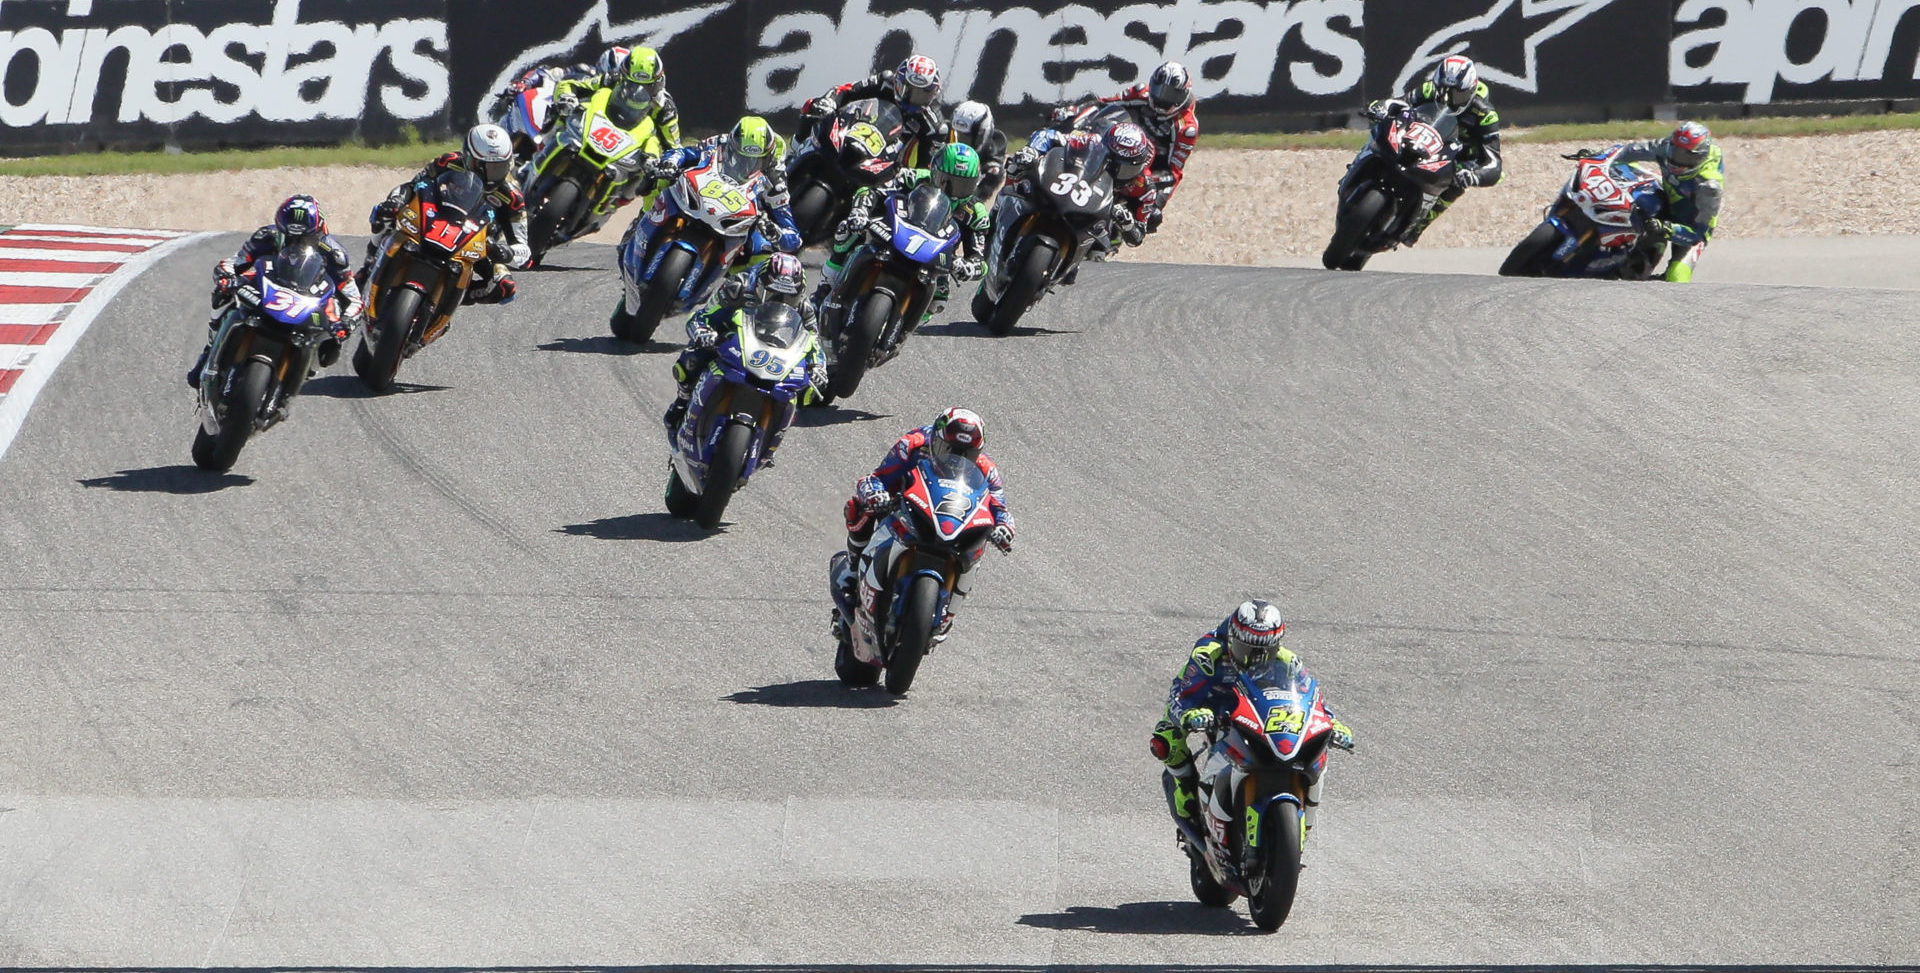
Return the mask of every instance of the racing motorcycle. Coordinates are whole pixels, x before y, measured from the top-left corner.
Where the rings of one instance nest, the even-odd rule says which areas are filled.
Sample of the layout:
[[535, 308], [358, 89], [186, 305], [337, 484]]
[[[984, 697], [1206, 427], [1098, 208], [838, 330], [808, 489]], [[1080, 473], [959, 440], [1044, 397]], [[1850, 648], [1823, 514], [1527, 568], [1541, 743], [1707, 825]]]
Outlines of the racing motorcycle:
[[815, 121], [809, 138], [793, 147], [787, 162], [793, 212], [805, 247], [828, 241], [836, 225], [848, 216], [853, 195], [860, 189], [882, 185], [897, 172], [904, 147], [904, 125], [899, 108], [892, 103], [869, 97], [848, 103], [833, 114]]
[[444, 335], [481, 262], [491, 259], [504, 263], [505, 255], [489, 247], [489, 231], [493, 215], [481, 176], [465, 170], [448, 170], [395, 215], [394, 225], [378, 243], [378, 255], [368, 271], [366, 301], [369, 322], [352, 360], [354, 371], [371, 391], [384, 392], [393, 385], [401, 362]]
[[687, 312], [703, 304], [717, 283], [748, 254], [748, 243], [758, 229], [763, 237], [778, 233], [761, 205], [766, 177], [753, 160], [711, 150], [678, 176], [670, 188], [658, 193], [649, 213], [636, 221], [622, 241], [618, 255], [624, 295], [609, 320], [614, 336], [640, 344], [648, 342], [666, 315]]
[[849, 257], [834, 293], [839, 306], [823, 301], [819, 317], [822, 333], [828, 339], [829, 385], [825, 399], [844, 398], [854, 394], [867, 372], [896, 356], [909, 333], [917, 326], [936, 292], [939, 275], [947, 273], [958, 251], [962, 235], [945, 194], [928, 182], [903, 195], [895, 193], [886, 199], [887, 217], [872, 220], [864, 231], [868, 237]]
[[200, 376], [198, 410], [200, 424], [190, 450], [194, 463], [202, 469], [224, 472], [232, 468], [250, 437], [286, 419], [293, 400], [315, 365], [319, 347], [324, 340], [344, 340], [350, 331], [334, 303], [335, 291], [323, 253], [304, 242], [275, 255], [261, 258], [242, 276], [232, 293], [233, 303], [222, 318]]
[[[1275, 930], [1286, 920], [1294, 900], [1308, 831], [1305, 816], [1308, 792], [1324, 772], [1330, 746], [1352, 751], [1351, 739], [1336, 733], [1320, 684], [1295, 659], [1275, 659], [1256, 671], [1239, 673], [1233, 686], [1235, 702], [1231, 711], [1220, 713], [1215, 732], [1190, 734], [1204, 829], [1177, 815], [1179, 845], [1189, 858], [1191, 890], [1202, 905], [1222, 907], [1245, 895], [1255, 923], [1264, 930]], [[1174, 778], [1170, 770], [1162, 774], [1169, 807], [1174, 803]]]
[[841, 682], [848, 687], [872, 687], [884, 673], [886, 691], [896, 695], [908, 692], [956, 586], [962, 567], [978, 561], [995, 523], [989, 504], [990, 489], [985, 476], [973, 460], [958, 454], [921, 456], [900, 499], [877, 526], [857, 569], [860, 573], [858, 606], [847, 605], [837, 579], [847, 567], [848, 552], [836, 552], [829, 565], [829, 590], [846, 634], [837, 644], [834, 668]]
[[1662, 176], [1657, 162], [1622, 163], [1614, 160], [1619, 146], [1587, 157], [1573, 156], [1577, 167], [1556, 199], [1546, 208], [1543, 221], [1509, 254], [1498, 272], [1503, 276], [1587, 277], [1632, 280], [1650, 279], [1659, 263], [1668, 237], [1655, 229], [1662, 206]]
[[672, 438], [670, 471], [664, 499], [669, 513], [677, 517], [693, 517], [702, 528], [717, 527], [733, 492], [745, 484], [793, 422], [798, 402], [811, 386], [809, 362], [817, 340], [802, 324], [799, 312], [785, 303], [765, 302], [753, 312], [736, 311], [724, 338], [716, 345], [714, 362], [698, 380], [685, 416]]
[[617, 208], [618, 190], [642, 177], [653, 157], [645, 147], [658, 144], [659, 136], [651, 113], [632, 118], [631, 109], [611, 102], [612, 89], [603, 88], [573, 110], [531, 164], [526, 195], [530, 206], [529, 243], [536, 264], [552, 249], [603, 228]]
[[[1113, 178], [1106, 168], [1107, 150], [1099, 140], [1084, 148], [1055, 145], [1023, 176], [1024, 191], [1003, 193], [996, 205], [986, 261], [986, 274], [972, 301], [973, 317], [995, 334], [1007, 335], [1024, 314], [1090, 256], [1106, 257], [1103, 247], [1118, 213], [1131, 220], [1131, 215], [1115, 205]], [[1127, 120], [1124, 109], [1101, 116], [1112, 122]]]
[[532, 173], [528, 167], [545, 146], [547, 139], [545, 130], [551, 108], [554, 87], [568, 75], [561, 68], [537, 67], [527, 71], [510, 87], [497, 95], [487, 114], [509, 134], [513, 147], [515, 171], [521, 174], [521, 183], [526, 186]]
[[1456, 139], [1457, 120], [1436, 106], [1425, 105], [1383, 113], [1373, 122], [1368, 143], [1359, 151], [1339, 186], [1335, 230], [1322, 258], [1326, 269], [1361, 270], [1373, 254], [1394, 248], [1425, 214], [1436, 197], [1451, 186], [1461, 145]]

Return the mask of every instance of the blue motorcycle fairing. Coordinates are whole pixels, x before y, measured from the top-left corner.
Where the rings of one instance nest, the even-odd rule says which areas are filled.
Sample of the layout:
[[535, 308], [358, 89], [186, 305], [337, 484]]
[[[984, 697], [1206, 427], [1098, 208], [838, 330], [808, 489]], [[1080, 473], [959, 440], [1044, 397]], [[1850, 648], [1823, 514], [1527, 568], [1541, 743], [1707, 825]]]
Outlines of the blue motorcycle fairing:
[[907, 221], [900, 211], [900, 197], [894, 196], [886, 200], [893, 225], [891, 245], [899, 253], [919, 263], [933, 263], [959, 243], [960, 234], [954, 231], [944, 238], [937, 235], [941, 230], [919, 227]]

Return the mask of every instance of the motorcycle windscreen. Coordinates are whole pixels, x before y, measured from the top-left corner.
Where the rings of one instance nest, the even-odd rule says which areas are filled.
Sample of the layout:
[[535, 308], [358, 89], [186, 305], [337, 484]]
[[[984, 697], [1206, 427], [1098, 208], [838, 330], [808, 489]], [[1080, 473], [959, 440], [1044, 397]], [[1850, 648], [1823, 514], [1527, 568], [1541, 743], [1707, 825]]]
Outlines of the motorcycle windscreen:
[[722, 149], [719, 154], [714, 171], [728, 181], [740, 187], [744, 187], [760, 173], [764, 159], [747, 157], [729, 149]]
[[974, 459], [962, 455], [937, 451], [922, 460], [919, 468], [927, 493], [925, 498], [930, 508], [936, 531], [943, 540], [952, 541], [970, 527], [991, 526], [992, 517], [985, 504], [991, 487]]
[[1255, 669], [1242, 673], [1242, 693], [1252, 704], [1264, 732], [1281, 757], [1290, 757], [1299, 749], [1303, 735], [1308, 731], [1307, 708], [1313, 705], [1313, 682], [1295, 658], [1272, 659]]
[[952, 220], [951, 206], [944, 193], [930, 183], [915, 188], [898, 206], [896, 212], [901, 220], [933, 236], [944, 237], [947, 226]]
[[804, 339], [805, 333], [800, 314], [795, 308], [783, 303], [768, 301], [760, 305], [755, 312], [751, 327], [755, 339], [765, 346], [782, 350], [794, 347]]
[[[261, 275], [266, 283], [261, 289], [265, 310], [275, 318], [289, 324], [299, 324], [322, 306], [322, 301], [332, 295], [334, 289], [324, 253], [312, 243], [303, 241], [294, 244], [261, 262]], [[274, 289], [291, 293], [283, 296], [269, 293]]]
[[484, 212], [486, 191], [484, 183], [478, 174], [464, 170], [449, 170], [437, 179], [435, 185], [436, 218], [454, 223], [460, 223], [480, 219]]

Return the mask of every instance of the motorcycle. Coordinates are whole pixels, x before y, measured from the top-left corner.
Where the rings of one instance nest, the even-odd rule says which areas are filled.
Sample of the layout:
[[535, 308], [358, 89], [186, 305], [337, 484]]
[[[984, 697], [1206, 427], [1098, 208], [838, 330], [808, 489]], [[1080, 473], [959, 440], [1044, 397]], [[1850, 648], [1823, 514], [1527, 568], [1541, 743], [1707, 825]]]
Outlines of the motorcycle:
[[841, 682], [848, 687], [871, 687], [885, 674], [885, 689], [896, 696], [908, 692], [965, 565], [977, 563], [995, 523], [989, 504], [990, 488], [974, 460], [958, 454], [920, 457], [898, 502], [876, 528], [859, 566], [859, 605], [848, 605], [837, 579], [849, 568], [847, 551], [836, 552], [829, 565], [829, 590], [846, 634], [837, 644], [834, 668]]
[[760, 203], [767, 176], [750, 160], [711, 151], [679, 175], [670, 188], [657, 194], [649, 213], [637, 219], [621, 242], [618, 256], [624, 296], [609, 319], [614, 336], [639, 344], [647, 343], [668, 313], [686, 313], [703, 304], [716, 285], [744, 256], [755, 229], [766, 229], [771, 221]]
[[1509, 254], [1498, 272], [1503, 276], [1583, 277], [1634, 280], [1651, 279], [1668, 239], [1650, 226], [1662, 211], [1662, 176], [1657, 162], [1622, 163], [1613, 160], [1619, 146], [1596, 155], [1576, 158], [1576, 169], [1554, 202], [1546, 208], [1543, 221]]
[[384, 392], [393, 385], [401, 362], [444, 335], [481, 262], [490, 260], [489, 229], [493, 216], [480, 175], [461, 169], [444, 172], [425, 193], [416, 192], [379, 244], [379, 255], [368, 270], [366, 302], [369, 322], [352, 360], [354, 371], [371, 391]]
[[526, 195], [530, 206], [529, 243], [536, 264], [552, 249], [602, 229], [619, 206], [619, 189], [645, 177], [643, 173], [662, 147], [652, 114], [633, 117], [626, 106], [611, 102], [612, 89], [603, 88], [568, 114], [564, 124], [533, 160]]
[[[1003, 192], [996, 206], [986, 262], [986, 273], [970, 307], [975, 319], [997, 335], [1007, 335], [1027, 311], [1065, 280], [1085, 258], [1104, 259], [1113, 220], [1125, 207], [1115, 207], [1113, 179], [1106, 169], [1106, 147], [1097, 140], [1085, 149], [1056, 144], [1023, 176], [1024, 191]], [[1127, 120], [1124, 110], [1101, 116], [1111, 123]]]
[[[1296, 894], [1303, 850], [1309, 834], [1305, 816], [1309, 791], [1324, 773], [1329, 747], [1352, 751], [1351, 739], [1337, 733], [1320, 685], [1295, 659], [1274, 660], [1255, 672], [1240, 672], [1234, 685], [1235, 708], [1219, 717], [1216, 734], [1193, 733], [1203, 830], [1177, 815], [1179, 845], [1189, 859], [1191, 890], [1202, 905], [1222, 907], [1245, 895], [1256, 926], [1272, 932], [1286, 920]], [[1170, 808], [1174, 802], [1174, 777], [1169, 770], [1163, 773], [1163, 785]]]
[[860, 189], [882, 185], [898, 171], [904, 144], [904, 125], [900, 109], [892, 103], [866, 97], [846, 104], [833, 114], [814, 121], [811, 136], [793, 147], [787, 161], [793, 213], [805, 247], [828, 241], [835, 227], [848, 216], [853, 194]]
[[522, 174], [522, 185], [527, 184], [532, 173], [530, 167], [533, 160], [545, 147], [547, 140], [545, 129], [551, 109], [553, 92], [558, 82], [566, 77], [566, 72], [559, 68], [537, 67], [526, 71], [517, 81], [517, 87], [506, 89], [497, 95], [488, 113], [509, 135], [513, 146], [515, 172]]
[[1461, 145], [1455, 138], [1458, 123], [1453, 116], [1433, 106], [1421, 106], [1383, 114], [1373, 122], [1368, 143], [1356, 156], [1339, 186], [1335, 231], [1322, 257], [1326, 269], [1361, 271], [1372, 255], [1395, 247], [1426, 213], [1437, 196], [1451, 186]]
[[320, 344], [328, 339], [343, 340], [348, 330], [334, 302], [335, 291], [323, 253], [309, 244], [297, 244], [284, 252], [258, 260], [232, 292], [233, 303], [222, 318], [200, 376], [198, 398], [199, 424], [191, 449], [192, 460], [202, 469], [223, 472], [231, 469], [252, 435], [269, 429], [288, 416], [292, 402], [315, 365]]
[[693, 517], [703, 529], [717, 527], [733, 492], [747, 483], [765, 456], [792, 425], [798, 401], [811, 386], [809, 359], [817, 344], [814, 335], [802, 326], [799, 311], [784, 303], [766, 302], [752, 312], [736, 311], [725, 337], [715, 347], [715, 360], [698, 380], [685, 416], [673, 437], [665, 504], [674, 517]]
[[826, 339], [830, 380], [825, 399], [846, 398], [856, 391], [867, 372], [896, 356], [909, 333], [918, 325], [937, 289], [938, 276], [947, 273], [958, 251], [962, 235], [945, 194], [931, 184], [922, 184], [904, 196], [896, 194], [886, 199], [887, 218], [873, 220], [865, 230], [868, 238], [849, 256], [832, 298], [820, 306], [819, 324]]

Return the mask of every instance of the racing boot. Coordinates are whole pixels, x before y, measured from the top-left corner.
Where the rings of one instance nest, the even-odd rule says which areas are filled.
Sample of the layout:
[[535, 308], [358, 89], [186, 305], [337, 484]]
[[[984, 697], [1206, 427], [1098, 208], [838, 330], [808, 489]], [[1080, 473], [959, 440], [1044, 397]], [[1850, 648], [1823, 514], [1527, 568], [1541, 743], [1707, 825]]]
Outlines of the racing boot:
[[969, 594], [971, 583], [970, 570], [963, 569], [955, 579], [952, 596], [948, 600], [944, 611], [934, 630], [929, 648], [942, 643], [951, 631], [959, 601]]
[[684, 419], [689, 406], [692, 392], [691, 384], [682, 384], [677, 395], [662, 417], [670, 443], [674, 439]]
[[202, 373], [210, 356], [212, 346], [209, 342], [187, 374], [187, 384], [189, 388], [198, 391], [200, 387]]
[[1183, 822], [1196, 833], [1206, 835], [1206, 828], [1202, 816], [1201, 802], [1197, 790], [1197, 777], [1192, 762], [1188, 761], [1178, 768], [1169, 768], [1163, 776], [1163, 784], [1170, 811], [1177, 821]]

